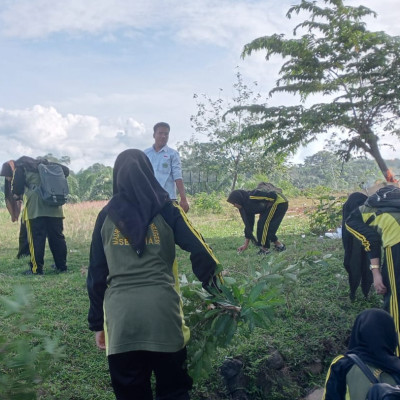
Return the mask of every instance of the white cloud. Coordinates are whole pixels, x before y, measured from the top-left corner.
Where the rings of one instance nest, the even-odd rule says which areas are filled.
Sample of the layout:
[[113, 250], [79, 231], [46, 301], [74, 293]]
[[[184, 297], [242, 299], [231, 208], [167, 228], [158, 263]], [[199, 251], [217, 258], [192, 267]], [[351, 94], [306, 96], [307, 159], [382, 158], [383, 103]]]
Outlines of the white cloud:
[[16, 159], [24, 155], [35, 157], [51, 153], [56, 157], [67, 156], [71, 158], [71, 170], [77, 171], [98, 162], [108, 165], [112, 165], [117, 155], [127, 148], [144, 148], [148, 140], [143, 124], [132, 119], [103, 122], [93, 116], [73, 114], [62, 115], [53, 107], [45, 107], [37, 105], [30, 109], [20, 110], [10, 110], [0, 109], [0, 156], [2, 160]]
[[[39, 156], [50, 152], [57, 156], [68, 155], [72, 161], [71, 168], [75, 171], [99, 161], [111, 165], [119, 152], [127, 147], [144, 148], [152, 143], [151, 128], [157, 120], [165, 120], [171, 123], [170, 145], [190, 139], [191, 134], [190, 115], [196, 112], [193, 93], [206, 93], [211, 97], [217, 96], [220, 87], [228, 96], [235, 81], [235, 68], [238, 64], [246, 82], [259, 81], [260, 92], [266, 93], [274, 86], [282, 60], [277, 57], [266, 62], [261, 51], [241, 61], [240, 54], [244, 45], [257, 37], [274, 33], [284, 33], [289, 36], [298, 19], [286, 20], [285, 15], [289, 7], [299, 1], [287, 0], [276, 1], [254, 0], [83, 0], [1, 0], [0, 5], [0, 41], [2, 45], [2, 67], [3, 77], [0, 101], [0, 159], [16, 158], [21, 155]], [[352, 5], [363, 4], [378, 12], [378, 18], [371, 21], [371, 29], [387, 30], [391, 35], [399, 32], [398, 22], [399, 13], [398, 0], [346, 0]], [[267, 101], [271, 105], [298, 103], [299, 98], [277, 95]]]
[[133, 1], [119, 0], [71, 0], [65, 1], [43, 0], [14, 0], [0, 4], [0, 13], [1, 31], [5, 36], [23, 38], [40, 38], [59, 33], [70, 35], [77, 35], [86, 33], [104, 36], [105, 41], [115, 40], [114, 33], [123, 32], [128, 36], [135, 36], [135, 31], [150, 29], [154, 32], [171, 33], [180, 40], [190, 42], [194, 41], [210, 43], [214, 45], [225, 46], [234, 44], [240, 48], [245, 40], [249, 40], [263, 34], [270, 27], [278, 28], [284, 17], [284, 1], [276, 8], [264, 1], [204, 0], [200, 2], [189, 0], [137, 0]]

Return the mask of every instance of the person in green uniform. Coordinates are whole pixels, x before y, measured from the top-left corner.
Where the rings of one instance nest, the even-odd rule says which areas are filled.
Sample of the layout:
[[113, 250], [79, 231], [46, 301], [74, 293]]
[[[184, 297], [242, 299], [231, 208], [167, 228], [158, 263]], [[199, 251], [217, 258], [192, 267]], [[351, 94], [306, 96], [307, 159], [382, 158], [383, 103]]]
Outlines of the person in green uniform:
[[[46, 237], [55, 262], [53, 266], [57, 271], [62, 272], [67, 271], [67, 247], [65, 237], [63, 233], [63, 226], [64, 214], [62, 206], [55, 206], [49, 205], [44, 202], [37, 189], [40, 185], [41, 181], [38, 166], [41, 162], [47, 165], [48, 161], [44, 159], [36, 160], [28, 156], [24, 156], [15, 161], [15, 170], [12, 182], [12, 192], [17, 200], [23, 200], [24, 206], [23, 218], [26, 224], [27, 234], [30, 252], [30, 269], [25, 273], [32, 275], [42, 275], [43, 273]], [[66, 178], [69, 174], [68, 167], [61, 165]]]
[[115, 162], [113, 173], [113, 197], [98, 215], [92, 237], [87, 283], [90, 306], [88, 315], [89, 329], [95, 332], [95, 338], [98, 348], [106, 350], [113, 389], [117, 400], [140, 399], [153, 399], [150, 377], [155, 374], [157, 399], [188, 400], [192, 382], [186, 367], [186, 347], [190, 333], [185, 323], [179, 291], [178, 271], [175, 256], [175, 244], [189, 252], [193, 271], [205, 288], [215, 283], [215, 273], [218, 262], [212, 251], [198, 231], [192, 226], [182, 208], [170, 200], [168, 195], [155, 178], [152, 165], [143, 151], [130, 149], [120, 153]]
[[[390, 314], [383, 310], [374, 308], [362, 311], [356, 318], [351, 333], [347, 354], [356, 354], [371, 370], [380, 381], [393, 385], [400, 383], [400, 359], [396, 356], [395, 351], [398, 346], [398, 338], [393, 319]], [[322, 400], [365, 400], [367, 393], [371, 386], [370, 382], [366, 376], [350, 357], [343, 355], [339, 355], [332, 361], [326, 377], [325, 387]]]
[[[239, 190], [235, 190], [231, 192], [227, 200], [230, 203], [239, 210], [242, 219], [245, 225], [244, 233], [245, 237], [245, 243], [236, 250], [240, 253], [247, 249], [251, 239], [259, 248], [259, 255], [270, 254], [270, 243], [273, 242], [275, 250], [280, 252], [286, 250], [285, 245], [277, 239], [276, 233], [285, 215], [288, 208], [288, 201], [284, 195], [278, 191], [267, 191], [256, 189], [251, 191]], [[259, 214], [259, 219], [257, 225], [257, 240], [253, 234], [255, 214]]]

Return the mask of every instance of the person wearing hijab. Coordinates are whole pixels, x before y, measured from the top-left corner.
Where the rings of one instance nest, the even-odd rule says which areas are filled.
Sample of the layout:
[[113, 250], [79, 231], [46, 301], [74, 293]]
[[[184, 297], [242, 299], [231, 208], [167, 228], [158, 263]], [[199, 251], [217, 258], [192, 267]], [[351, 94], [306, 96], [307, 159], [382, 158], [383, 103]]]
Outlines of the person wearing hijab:
[[[391, 314], [397, 331], [400, 336], [400, 299], [399, 295], [400, 291], [400, 188], [392, 183], [381, 188], [375, 193], [368, 197], [365, 203], [355, 209], [348, 217], [345, 222], [346, 230], [360, 242], [367, 254], [370, 262], [370, 268], [373, 278], [373, 285], [377, 294], [383, 295], [384, 304], [383, 308]], [[397, 349], [397, 355], [400, 356], [400, 349]]]
[[[266, 192], [260, 189], [256, 189], [251, 191], [239, 190], [232, 191], [228, 197], [227, 201], [232, 204], [238, 209], [245, 226], [244, 232], [245, 238], [244, 244], [237, 249], [238, 253], [245, 251], [248, 247], [251, 239], [255, 245], [260, 246], [259, 254], [270, 254], [270, 243], [273, 242], [275, 246], [275, 250], [280, 252], [286, 250], [285, 245], [277, 239], [276, 233], [281, 223], [288, 208], [288, 201], [284, 195], [278, 191], [274, 191]], [[255, 214], [259, 214], [259, 219], [257, 225], [257, 240], [253, 234]]]
[[372, 273], [369, 268], [370, 262], [367, 253], [359, 240], [357, 239], [346, 229], [345, 222], [351, 213], [365, 202], [368, 196], [360, 192], [354, 192], [349, 195], [342, 208], [342, 242], [344, 250], [344, 257], [343, 264], [348, 274], [348, 278], [350, 290], [350, 299], [354, 301], [357, 288], [361, 285], [362, 292], [365, 298], [367, 298], [373, 281]]
[[189, 339], [189, 328], [185, 325], [179, 289], [178, 270], [175, 255], [175, 243], [190, 253], [193, 272], [206, 288], [215, 281], [216, 268], [219, 263], [199, 232], [189, 222], [183, 209], [169, 198], [168, 194], [160, 185], [154, 175], [153, 168], [144, 152], [131, 148], [118, 155], [113, 169], [113, 197], [98, 215], [92, 238], [87, 283], [90, 306], [88, 315], [89, 329], [94, 331], [97, 346], [106, 351], [113, 389], [117, 400], [140, 399], [152, 399], [151, 374], [155, 374], [157, 399], [188, 400], [192, 382], [186, 367], [186, 345]]
[[[362, 311], [356, 318], [351, 333], [347, 354], [356, 354], [371, 370], [378, 379], [382, 382], [394, 385], [400, 383], [400, 359], [394, 354], [398, 345], [398, 338], [393, 319], [390, 314], [383, 310], [374, 308]], [[354, 361], [345, 355], [339, 355], [332, 362], [328, 371], [325, 383], [325, 387], [322, 400], [364, 400], [371, 384], [368, 379], [358, 366], [354, 364]]]
[[[7, 210], [8, 210], [11, 217], [11, 222], [17, 222], [21, 213], [22, 204], [22, 200], [16, 200], [13, 195], [12, 190], [12, 180], [14, 175], [15, 167], [15, 163], [13, 159], [3, 163], [1, 170], [0, 175], [1, 176], [5, 177], [4, 188], [4, 196]], [[19, 237], [19, 246], [17, 256], [19, 258], [30, 255], [29, 246], [25, 221], [22, 217], [21, 219]]]

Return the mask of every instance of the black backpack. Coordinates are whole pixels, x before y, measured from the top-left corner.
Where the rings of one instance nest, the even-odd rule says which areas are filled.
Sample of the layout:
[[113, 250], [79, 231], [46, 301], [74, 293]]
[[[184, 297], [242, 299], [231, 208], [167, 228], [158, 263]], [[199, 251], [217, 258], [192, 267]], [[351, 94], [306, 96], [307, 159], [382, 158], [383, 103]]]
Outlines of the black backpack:
[[386, 383], [382, 383], [376, 378], [372, 372], [364, 362], [355, 354], [347, 354], [348, 357], [352, 359], [367, 377], [371, 382], [373, 384], [367, 393], [366, 400], [400, 400], [400, 386], [394, 386]]
[[38, 191], [45, 204], [53, 206], [61, 206], [65, 204], [68, 199], [69, 189], [67, 180], [63, 169], [61, 165], [56, 163], [47, 163], [49, 164], [40, 163], [38, 166], [38, 170], [40, 177], [41, 183], [39, 187], [38, 186]]

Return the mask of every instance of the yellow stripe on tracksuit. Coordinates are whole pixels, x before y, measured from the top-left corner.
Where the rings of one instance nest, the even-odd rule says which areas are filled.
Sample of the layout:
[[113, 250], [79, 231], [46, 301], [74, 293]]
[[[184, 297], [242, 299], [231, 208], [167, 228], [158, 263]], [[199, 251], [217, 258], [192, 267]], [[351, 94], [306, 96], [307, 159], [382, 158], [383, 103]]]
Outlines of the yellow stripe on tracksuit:
[[[385, 255], [388, 274], [390, 289], [391, 292], [390, 297], [389, 311], [394, 321], [396, 330], [400, 338], [400, 329], [398, 301], [396, 280], [392, 253], [390, 245], [385, 248]], [[396, 355], [399, 356], [400, 352], [398, 345], [396, 351]]]
[[365, 251], [370, 251], [370, 243], [365, 236], [351, 228], [348, 224], [345, 224], [347, 230], [357, 238], [357, 239], [361, 241], [363, 248], [364, 246]]
[[[179, 211], [186, 224], [202, 244], [218, 266], [220, 263], [216, 258], [213, 252], [206, 242], [204, 240], [202, 236], [194, 227], [187, 217], [186, 213], [183, 210], [177, 203], [173, 202], [172, 203]], [[223, 283], [223, 279], [221, 274], [217, 275], [221, 283]]]
[[23, 213], [23, 219], [25, 220], [27, 233], [28, 242], [30, 253], [30, 258], [32, 265], [32, 273], [36, 273], [38, 268], [37, 265], [36, 261], [34, 248], [33, 239], [30, 221], [27, 214], [27, 209], [25, 206]]
[[272, 206], [264, 225], [261, 242], [261, 244], [263, 247], [266, 243], [267, 234], [268, 232], [270, 223], [276, 211], [278, 204], [276, 203], [275, 202]]
[[330, 377], [331, 371], [331, 369], [332, 365], [333, 365], [342, 358], [344, 358], [344, 355], [340, 355], [335, 358], [334, 359], [331, 364], [327, 373], [325, 381], [324, 390], [322, 398], [322, 400], [325, 400], [326, 392], [326, 385]]
[[274, 198], [270, 198], [265, 196], [249, 196], [249, 199], [254, 200], [262, 200], [271, 201], [275, 201], [275, 199]]

